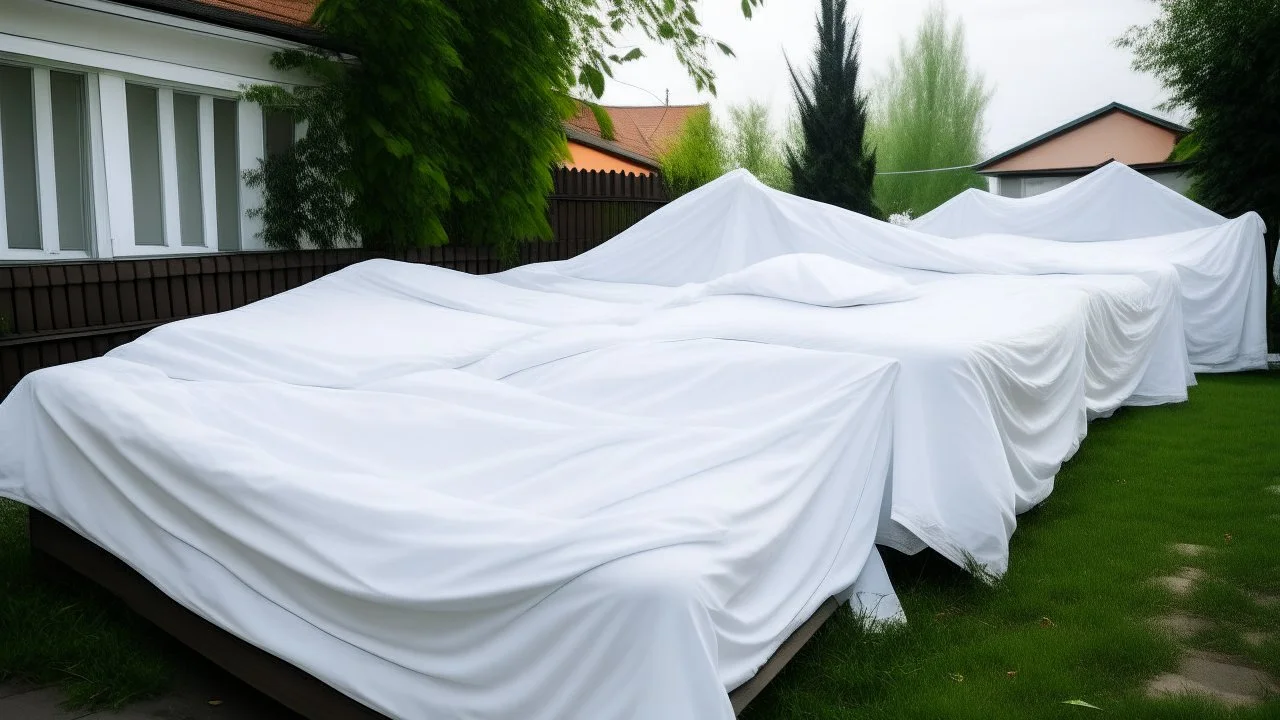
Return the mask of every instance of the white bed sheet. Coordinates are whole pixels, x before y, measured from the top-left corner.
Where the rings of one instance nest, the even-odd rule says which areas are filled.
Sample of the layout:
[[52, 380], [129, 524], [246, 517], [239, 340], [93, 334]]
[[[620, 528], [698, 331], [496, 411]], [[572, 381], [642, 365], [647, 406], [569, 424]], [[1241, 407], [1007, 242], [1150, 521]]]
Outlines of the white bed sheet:
[[[1076, 451], [1089, 416], [1107, 415], [1120, 405], [1184, 401], [1188, 376], [1172, 272], [1141, 279], [1124, 275], [1036, 277], [957, 275], [901, 270], [920, 298], [848, 308], [817, 307], [770, 298], [729, 295], [688, 300], [697, 286], [666, 287], [578, 280], [536, 265], [496, 276], [479, 277], [428, 266], [372, 260], [241, 310], [162, 327], [111, 354], [162, 369], [168, 376], [192, 380], [273, 380], [326, 387], [374, 387], [384, 376], [399, 377], [409, 368], [456, 363], [468, 372], [517, 384], [542, 394], [558, 383], [546, 373], [520, 371], [614, 344], [714, 337], [821, 350], [864, 353], [893, 359], [902, 365], [895, 393], [895, 453], [891, 503], [885, 506], [879, 542], [911, 553], [930, 546], [963, 567], [975, 562], [996, 576], [1005, 572], [1016, 515], [1048, 497], [1058, 466]], [[367, 316], [349, 307], [367, 297], [372, 308], [403, 304], [384, 337], [368, 326], [358, 330], [367, 353], [352, 351], [343, 340]], [[254, 355], [265, 345], [289, 363], [262, 362]], [[599, 388], [573, 402], [613, 396]], [[651, 392], [651, 385], [638, 376], [629, 378], [641, 392]], [[419, 332], [405, 338], [402, 322], [414, 323]], [[549, 290], [516, 286], [523, 282]]]
[[[919, 299], [857, 308], [819, 308], [758, 298], [659, 310], [644, 321], [624, 326], [566, 326], [559, 331], [531, 335], [508, 347], [520, 359], [536, 348], [548, 359], [570, 356], [577, 348], [637, 338], [649, 340], [710, 336], [806, 348], [858, 352], [896, 359], [901, 367], [895, 391], [895, 446], [890, 494], [877, 542], [912, 554], [930, 546], [960, 566], [975, 563], [998, 577], [1008, 568], [1008, 542], [1016, 527], [1016, 516], [1049, 496], [1059, 465], [1074, 454], [1087, 430], [1086, 418], [1109, 414], [1121, 405], [1185, 401], [1188, 374], [1173, 285], [1166, 282], [1162, 296], [1145, 281], [1125, 276], [1067, 276], [1044, 278], [927, 274], [916, 276]], [[559, 292], [630, 299], [653, 306], [669, 289], [560, 278], [554, 285]], [[469, 367], [468, 371], [506, 378], [505, 351], [499, 351]], [[507, 382], [534, 383], [541, 394], [553, 392], [555, 379], [534, 369], [507, 378]], [[570, 401], [607, 405], [615, 395], [603, 387]], [[520, 272], [503, 279], [519, 283]]]
[[[392, 717], [731, 718], [726, 690], [743, 682], [826, 597], [886, 580], [872, 543], [891, 452], [893, 362], [860, 356], [711, 340], [615, 345], [572, 357], [572, 381], [610, 388], [637, 371], [655, 387], [682, 390], [615, 402], [607, 413], [467, 373], [434, 367], [441, 355], [426, 353], [417, 369], [391, 375], [385, 364], [369, 363], [360, 389], [333, 389], [267, 380], [178, 380], [154, 367], [113, 356], [32, 373], [0, 406], [0, 493], [51, 514], [123, 559], [184, 606]], [[890, 588], [866, 586], [868, 610], [896, 611]], [[282, 367], [266, 345], [256, 359], [265, 367]], [[333, 380], [332, 365], [316, 362], [317, 377]], [[741, 393], [768, 380], [769, 393]], [[251, 363], [247, 341], [234, 356]]]
[[1267, 284], [1262, 220], [1253, 212], [1216, 226], [1165, 237], [1110, 242], [1063, 242], [1030, 237], [988, 236], [974, 242], [961, 242], [882, 222], [835, 207], [782, 193], [763, 185], [741, 169], [684, 196], [600, 246], [571, 260], [536, 265], [543, 274], [602, 281], [676, 286], [706, 280], [780, 254], [814, 252], [880, 271], [917, 270], [957, 274], [1037, 275], [1070, 274], [1176, 275], [1190, 359], [1196, 370], [1216, 372], [1265, 367], [1265, 297]]
[[1022, 242], [1008, 247], [979, 248], [902, 229], [766, 188], [745, 172], [736, 172], [685, 196], [610, 241], [573, 260], [527, 266], [493, 276], [505, 284], [599, 301], [659, 307], [666, 294], [790, 253], [815, 253], [915, 282], [922, 299], [853, 309], [826, 325], [799, 316], [820, 317], [818, 308], [792, 308], [797, 317], [763, 323], [764, 311], [708, 317], [710, 304], [689, 309], [705, 321], [690, 332], [721, 332], [721, 336], [810, 347], [853, 349], [896, 359], [904, 366], [899, 384], [892, 520], [882, 526], [881, 542], [905, 550], [929, 545], [959, 564], [978, 563], [997, 576], [1005, 571], [1015, 515], [1047, 497], [1059, 465], [1073, 454], [1085, 432], [1085, 418], [1108, 415], [1118, 407], [1183, 401], [1194, 378], [1187, 355], [1178, 267], [1137, 256], [1124, 265], [1113, 258], [1071, 252], [1064, 244], [1042, 241], [1044, 253]]
[[[974, 239], [967, 245], [979, 253], [1031, 252], [1063, 267], [1134, 268], [1166, 261], [1179, 271], [1189, 354], [1197, 372], [1222, 372], [1266, 368], [1265, 304], [1266, 276], [1263, 221], [1253, 212], [1231, 221], [1116, 161], [1060, 188], [1029, 198], [1007, 198], [976, 190], [966, 191], [912, 223], [911, 228], [940, 237]], [[1076, 247], [1062, 250], [1032, 238], [1062, 242]], [[1280, 261], [1272, 271], [1280, 284]]]
[[[523, 372], [530, 366], [621, 343], [714, 337], [821, 350], [864, 353], [893, 359], [902, 365], [894, 396], [896, 433], [892, 501], [885, 506], [879, 542], [912, 553], [930, 545], [961, 566], [975, 562], [997, 576], [1008, 567], [1008, 541], [1018, 514], [1047, 498], [1059, 465], [1073, 454], [1086, 430], [1086, 417], [1108, 414], [1121, 405], [1185, 400], [1187, 373], [1172, 272], [1143, 279], [1122, 275], [1037, 277], [957, 275], [901, 270], [920, 298], [851, 308], [818, 307], [770, 298], [728, 295], [688, 302], [692, 285], [670, 287], [586, 281], [551, 273], [545, 265], [481, 278], [428, 266], [372, 260], [241, 310], [163, 327], [111, 354], [162, 369], [169, 376], [193, 380], [274, 380], [329, 387], [373, 387], [387, 374], [399, 378], [407, 368], [457, 361], [466, 371], [545, 393], [559, 384], [545, 372]], [[375, 309], [391, 302], [422, 307], [398, 310], [385, 338], [365, 327], [361, 341], [372, 353], [353, 353], [342, 340], [365, 316], [345, 308], [366, 295]], [[253, 349], [268, 345], [289, 364], [260, 362]], [[419, 334], [404, 338], [399, 317], [417, 323]], [[614, 396], [598, 387], [573, 402]], [[634, 377], [639, 392], [651, 392], [651, 384]], [[519, 281], [550, 288], [546, 291], [518, 286]]]
[[1214, 227], [1226, 222], [1226, 218], [1119, 162], [1111, 162], [1081, 178], [1048, 192], [1024, 198], [1010, 198], [975, 189], [967, 190], [913, 221], [911, 228], [940, 237], [955, 238], [990, 233], [996, 233], [1073, 242], [1086, 242], [1140, 238]]

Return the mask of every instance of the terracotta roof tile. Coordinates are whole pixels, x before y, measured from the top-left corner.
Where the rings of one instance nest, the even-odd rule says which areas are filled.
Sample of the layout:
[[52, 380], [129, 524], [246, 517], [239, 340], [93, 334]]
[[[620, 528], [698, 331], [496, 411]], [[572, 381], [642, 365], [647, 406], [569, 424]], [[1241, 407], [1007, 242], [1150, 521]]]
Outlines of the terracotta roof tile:
[[[704, 104], [698, 105], [648, 106], [602, 106], [608, 113], [613, 122], [615, 135], [613, 142], [624, 149], [655, 161], [658, 156], [678, 133], [686, 120], [694, 113], [709, 107]], [[589, 106], [580, 104], [576, 115], [568, 120], [566, 124], [584, 132], [600, 137], [600, 128]]]
[[279, 22], [304, 27], [310, 25], [310, 19], [318, 4], [318, 0], [196, 0], [203, 4]]

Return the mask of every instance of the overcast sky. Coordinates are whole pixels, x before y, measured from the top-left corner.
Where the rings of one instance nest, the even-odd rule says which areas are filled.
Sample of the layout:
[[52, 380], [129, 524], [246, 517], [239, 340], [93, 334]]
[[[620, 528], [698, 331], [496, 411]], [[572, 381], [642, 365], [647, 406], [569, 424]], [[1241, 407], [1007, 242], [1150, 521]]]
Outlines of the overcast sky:
[[[1169, 118], [1155, 107], [1167, 98], [1157, 81], [1131, 69], [1129, 52], [1115, 48], [1112, 41], [1131, 25], [1145, 23], [1156, 16], [1157, 6], [1152, 0], [944, 0], [950, 16], [964, 20], [970, 65], [984, 75], [994, 92], [986, 116], [986, 155], [997, 153], [1115, 100]], [[733, 46], [737, 58], [716, 57], [712, 62], [717, 75], [718, 97], [697, 93], [669, 50], [645, 46], [647, 57], [620, 68], [605, 90], [606, 104], [659, 104], [668, 89], [672, 105], [711, 101], [720, 115], [726, 105], [757, 99], [769, 103], [778, 119], [793, 105], [783, 53], [798, 64], [809, 61], [815, 36], [814, 23], [819, 0], [767, 0], [750, 21], [742, 17], [739, 0], [700, 0], [700, 17], [709, 33]], [[860, 13], [863, 68], [874, 76], [884, 72], [903, 39], [910, 39], [932, 0], [849, 0], [850, 11]]]

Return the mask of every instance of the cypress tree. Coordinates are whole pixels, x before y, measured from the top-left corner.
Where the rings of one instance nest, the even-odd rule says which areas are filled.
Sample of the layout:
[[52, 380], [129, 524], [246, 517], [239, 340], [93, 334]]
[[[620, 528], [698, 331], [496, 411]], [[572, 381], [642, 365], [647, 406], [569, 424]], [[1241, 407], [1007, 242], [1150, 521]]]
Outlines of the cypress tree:
[[867, 98], [858, 89], [859, 61], [858, 19], [847, 21], [847, 0], [822, 0], [817, 24], [818, 38], [813, 64], [804, 80], [788, 62], [803, 142], [787, 148], [787, 163], [792, 175], [795, 194], [875, 217], [881, 216], [872, 196], [875, 172], [875, 153], [863, 146], [867, 123]]

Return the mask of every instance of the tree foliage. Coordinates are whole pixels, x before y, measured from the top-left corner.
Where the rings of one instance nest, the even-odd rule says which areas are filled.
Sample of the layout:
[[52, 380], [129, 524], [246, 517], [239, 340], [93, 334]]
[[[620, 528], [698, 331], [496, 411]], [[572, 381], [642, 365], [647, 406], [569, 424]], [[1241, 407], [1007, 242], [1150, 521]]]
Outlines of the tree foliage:
[[360, 62], [345, 66], [345, 129], [351, 149], [348, 178], [356, 220], [366, 245], [400, 248], [456, 241], [492, 243], [512, 255], [517, 239], [549, 237], [544, 198], [552, 187], [547, 168], [566, 153], [561, 123], [573, 108], [566, 94], [572, 83], [572, 52], [556, 39], [568, 32], [565, 20], [536, 0], [472, 0], [462, 4], [433, 0], [384, 0], [375, 4], [355, 0], [321, 0], [314, 19], [325, 32], [357, 55]]
[[333, 110], [345, 102], [345, 69], [339, 64], [300, 50], [289, 50], [277, 54], [272, 61], [278, 70], [302, 72], [317, 84], [300, 86], [291, 91], [272, 85], [256, 86], [245, 92], [244, 99], [260, 104], [266, 112], [283, 112], [308, 128], [307, 133], [298, 139], [291, 150], [263, 158], [261, 166], [245, 173], [248, 185], [263, 188], [264, 205], [247, 210], [249, 215], [263, 218], [263, 239], [270, 248], [299, 249], [307, 238], [317, 247], [325, 249], [357, 243], [360, 236], [349, 185], [350, 150], [343, 123], [345, 114]]
[[699, 109], [690, 115], [676, 137], [659, 158], [662, 176], [671, 197], [678, 197], [722, 176], [728, 167], [728, 161], [724, 133], [715, 121], [708, 109]]
[[[969, 68], [962, 21], [951, 23], [941, 2], [930, 8], [910, 45], [903, 41], [878, 91], [869, 135], [876, 151], [877, 166], [881, 173], [958, 167], [976, 164], [981, 158], [984, 115], [990, 95], [982, 75]], [[874, 192], [879, 208], [886, 213], [908, 213], [918, 217], [968, 188], [986, 188], [986, 181], [970, 169], [905, 175], [877, 175]]]
[[[636, 29], [651, 41], [671, 47], [678, 61], [687, 70], [697, 89], [715, 93], [715, 76], [709, 65], [707, 51], [712, 48], [725, 55], [733, 56], [732, 48], [704, 33], [696, 11], [697, 0], [545, 0], [555, 13], [566, 20], [568, 33], [563, 39], [565, 46], [572, 48], [578, 83], [597, 97], [602, 96], [607, 76], [611, 78], [613, 67], [642, 58], [642, 50], [634, 47], [624, 54], [620, 54], [619, 42], [626, 28]], [[744, 17], [750, 18], [754, 8], [762, 5], [764, 0], [739, 0]]]
[[[1280, 4], [1273, 0], [1158, 0], [1161, 13], [1151, 24], [1131, 28], [1117, 43], [1134, 51], [1134, 68], [1154, 74], [1172, 94], [1166, 109], [1183, 108], [1193, 112], [1192, 133], [1175, 151], [1176, 156], [1191, 160], [1192, 194], [1196, 200], [1223, 214], [1234, 216], [1250, 210], [1258, 211], [1268, 226], [1268, 260], [1273, 263], [1280, 215], [1280, 97]], [[1275, 298], [1272, 302], [1272, 348], [1279, 346], [1280, 336]]]
[[353, 212], [366, 246], [394, 249], [447, 242], [443, 219], [453, 197], [447, 175], [448, 154], [439, 150], [452, 144], [451, 129], [462, 124], [467, 112], [451, 102], [452, 91], [462, 73], [463, 62], [455, 43], [463, 30], [463, 19], [442, 0], [393, 0], [368, 4], [355, 0], [321, 0], [314, 17], [316, 24], [343, 46], [353, 49], [360, 61], [346, 65], [341, 85], [343, 122], [350, 149], [350, 167], [346, 177], [353, 197]]
[[772, 126], [768, 105], [757, 101], [751, 101], [743, 105], [729, 108], [731, 126], [727, 139], [728, 146], [727, 159], [731, 166], [748, 170], [760, 180], [771, 187], [785, 191], [790, 191], [791, 180], [785, 161], [783, 143]]
[[[279, 66], [310, 74], [317, 86], [290, 89], [251, 87], [246, 98], [291, 111], [308, 123], [309, 135], [293, 151], [269, 159], [247, 173], [248, 181], [264, 187], [265, 206], [255, 210], [264, 220], [263, 238], [271, 247], [296, 248], [305, 236], [322, 247], [348, 243], [359, 237], [366, 247], [391, 250], [450, 242], [491, 244], [510, 259], [520, 240], [550, 237], [545, 200], [553, 185], [549, 168], [568, 154], [561, 122], [576, 108], [570, 94], [581, 87], [598, 96], [613, 65], [640, 57], [638, 49], [623, 55], [610, 53], [624, 29], [635, 28], [672, 49], [700, 88], [715, 89], [706, 51], [713, 46], [732, 52], [703, 33], [691, 0], [378, 0], [321, 0], [313, 19], [316, 25], [357, 60], [331, 53], [284, 52], [276, 58]], [[763, 0], [742, 0], [746, 15]]]
[[859, 87], [859, 21], [855, 18], [851, 27], [847, 15], [847, 0], [822, 0], [817, 25], [818, 40], [813, 61], [805, 79], [789, 64], [800, 126], [804, 140], [802, 147], [787, 147], [787, 161], [795, 194], [876, 217], [880, 215], [871, 193], [876, 167], [875, 151], [866, 148], [864, 142], [867, 124], [867, 99]]

